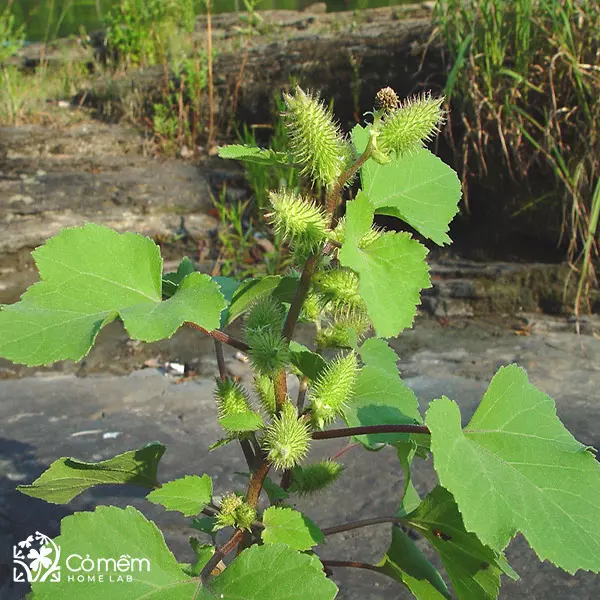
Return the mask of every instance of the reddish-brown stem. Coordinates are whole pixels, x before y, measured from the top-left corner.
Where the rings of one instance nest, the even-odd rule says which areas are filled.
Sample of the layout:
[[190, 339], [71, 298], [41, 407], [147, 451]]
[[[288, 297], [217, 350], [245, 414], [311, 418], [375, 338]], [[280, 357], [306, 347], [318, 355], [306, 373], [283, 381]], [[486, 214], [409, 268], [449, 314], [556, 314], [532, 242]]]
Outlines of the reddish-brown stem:
[[220, 547], [216, 549], [216, 551], [203, 568], [200, 574], [200, 578], [203, 583], [208, 579], [214, 569], [222, 559], [235, 549], [235, 548], [241, 541], [244, 534], [243, 530], [238, 529], [234, 533], [231, 538]]
[[250, 348], [245, 342], [217, 329], [210, 331], [192, 322], [185, 322], [184, 324], [205, 334], [213, 338], [214, 339], [232, 347], [243, 352], [248, 352]]
[[356, 561], [350, 561], [328, 560], [320, 560], [324, 567], [351, 567], [370, 570], [380, 572], [380, 570], [377, 566], [367, 563]]
[[315, 440], [339, 438], [357, 435], [366, 434], [404, 433], [413, 434], [423, 434], [430, 435], [430, 431], [427, 426], [417, 425], [408, 425], [378, 425], [347, 428], [313, 432], [312, 436]]
[[322, 533], [326, 536], [373, 525], [385, 523], [401, 523], [403, 519], [393, 516], [384, 516], [380, 517], [377, 517], [351, 522], [337, 526], [321, 529]]
[[274, 376], [273, 381], [276, 404], [277, 411], [279, 411], [285, 402], [287, 397], [287, 377], [285, 369], [282, 369]]

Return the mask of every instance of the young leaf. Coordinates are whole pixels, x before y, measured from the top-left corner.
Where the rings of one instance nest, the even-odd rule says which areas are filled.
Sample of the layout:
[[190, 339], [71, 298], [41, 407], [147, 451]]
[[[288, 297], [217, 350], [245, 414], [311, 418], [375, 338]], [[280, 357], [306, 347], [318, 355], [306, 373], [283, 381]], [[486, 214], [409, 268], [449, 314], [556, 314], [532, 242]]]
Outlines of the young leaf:
[[309, 600], [333, 600], [337, 593], [337, 586], [325, 576], [321, 562], [315, 555], [302, 554], [284, 544], [268, 544], [261, 546], [255, 545], [243, 551], [227, 568], [223, 573], [210, 582], [210, 596], [204, 587], [203, 591], [206, 595], [200, 595], [199, 600], [217, 599], [224, 600]]
[[266, 277], [250, 279], [243, 282], [237, 289], [232, 298], [231, 303], [227, 311], [227, 316], [224, 324], [229, 325], [247, 310], [253, 303], [261, 298], [269, 295], [279, 284], [281, 280], [281, 276], [266, 276]]
[[194, 262], [186, 256], [180, 262], [176, 272], [170, 272], [165, 274], [162, 279], [162, 293], [163, 297], [168, 298], [172, 297], [175, 293], [179, 285], [187, 275], [195, 272]]
[[432, 402], [426, 416], [426, 423], [431, 431], [431, 449], [434, 456], [434, 464], [441, 484], [452, 493], [462, 514], [466, 529], [475, 533], [482, 542], [497, 551], [502, 551], [517, 532], [521, 531], [541, 560], [548, 559], [571, 574], [581, 569], [600, 572], [600, 465], [590, 449], [579, 443], [557, 418], [554, 401], [529, 382], [525, 371], [515, 365], [500, 369], [493, 379], [470, 423], [462, 431], [459, 405], [444, 397]]
[[[361, 170], [362, 189], [366, 192], [374, 206], [375, 214], [385, 214], [399, 218], [409, 224], [422, 235], [440, 245], [452, 243], [447, 234], [450, 223], [458, 211], [458, 203], [461, 197], [461, 185], [455, 171], [430, 152], [423, 148], [414, 153], [396, 158], [383, 166], [372, 160], [367, 161]], [[369, 138], [369, 129], [356, 125], [352, 132], [352, 141], [358, 152], [364, 152]]]
[[[495, 600], [498, 595], [502, 570], [498, 555], [490, 548], [483, 545], [475, 535], [466, 531], [457, 506], [451, 494], [440, 485], [430, 492], [417, 509], [406, 517], [408, 522], [424, 535], [438, 552], [454, 588], [457, 597], [462, 600]], [[510, 576], [518, 579], [518, 576], [509, 566], [507, 570]], [[502, 564], [507, 564], [502, 557]]]
[[438, 572], [423, 553], [400, 527], [392, 526], [392, 541], [383, 559], [377, 564], [378, 570], [406, 586], [418, 600], [439, 600], [452, 598], [443, 580]]
[[100, 329], [119, 316], [131, 338], [148, 342], [168, 338], [187, 320], [210, 330], [219, 326], [220, 314], [226, 303], [217, 285], [207, 275], [193, 273], [185, 277], [174, 296], [167, 301], [161, 302], [161, 260], [158, 247], [150, 239], [131, 233], [120, 234], [108, 228], [87, 223], [84, 227], [67, 228], [32, 253], [42, 278], [24, 293], [20, 302], [3, 308], [0, 312], [0, 355], [15, 362], [31, 365], [45, 364], [64, 359], [78, 361], [89, 352]]
[[287, 545], [294, 549], [302, 551], [308, 550], [314, 546], [319, 544], [324, 540], [324, 536], [317, 526], [309, 519], [299, 512], [289, 508], [270, 507], [266, 509], [263, 515], [263, 520], [265, 527], [262, 532], [262, 539], [265, 544], [275, 544], [282, 543]]
[[281, 152], [277, 152], [270, 149], [263, 149], [255, 146], [247, 145], [233, 144], [228, 146], [218, 147], [219, 158], [239, 160], [265, 165], [288, 164], [287, 154]]
[[402, 499], [396, 515], [400, 516], [404, 516], [420, 505], [421, 499], [417, 491], [412, 482], [410, 465], [417, 451], [417, 444], [412, 439], [407, 442], [403, 442], [396, 444], [398, 458], [404, 472], [405, 480]]
[[264, 425], [261, 415], [252, 411], [241, 413], [236, 413], [224, 416], [219, 419], [219, 424], [225, 429], [231, 432], [246, 432], [255, 431], [262, 428]]
[[207, 504], [211, 502], [213, 489], [212, 482], [209, 476], [205, 474], [201, 477], [196, 475], [192, 476], [187, 476], [164, 484], [161, 488], [154, 490], [147, 495], [147, 499], [151, 502], [162, 505], [169, 511], [178, 511], [187, 516], [191, 516], [199, 514]]
[[[166, 545], [163, 536], [154, 523], [148, 520], [137, 510], [130, 506], [125, 509], [108, 506], [101, 506], [92, 512], [79, 512], [64, 518], [61, 523], [61, 535], [54, 541], [61, 550], [59, 563], [63, 574], [59, 582], [48, 581], [31, 584], [35, 600], [79, 600], [83, 597], [87, 600], [127, 600], [169, 598], [169, 600], [190, 600], [198, 588], [198, 581], [186, 575]], [[80, 569], [82, 563], [77, 557], [89, 557], [95, 566], [99, 558], [118, 560], [123, 557], [131, 569], [124, 568], [127, 572], [111, 568], [111, 562], [85, 573], [86, 580], [84, 593], [80, 584], [68, 580], [66, 562], [72, 554], [69, 565]], [[128, 574], [132, 577], [132, 581], [117, 583], [109, 582], [109, 575], [114, 579]], [[95, 580], [91, 579], [90, 575], [96, 575]]]
[[[418, 400], [413, 391], [400, 379], [396, 363], [398, 359], [394, 352], [383, 339], [369, 339], [358, 349], [365, 366], [359, 371], [353, 399], [344, 410], [344, 420], [349, 427], [383, 424], [414, 424], [422, 422], [418, 409]], [[367, 449], [374, 449], [378, 444], [385, 443], [393, 444], [409, 440], [408, 434], [372, 434], [355, 436]]]
[[203, 568], [214, 553], [215, 547], [209, 544], [202, 544], [195, 538], [190, 538], [190, 544], [196, 556], [196, 560], [189, 567], [186, 571], [190, 576], [194, 576], [196, 577], [200, 575]]
[[359, 276], [359, 291], [366, 304], [368, 314], [379, 337], [390, 337], [398, 335], [403, 329], [412, 325], [420, 299], [420, 290], [431, 286], [425, 259], [428, 250], [406, 233], [386, 232], [371, 243], [362, 248], [358, 247], [360, 240], [370, 229], [373, 218], [373, 207], [367, 195], [363, 192], [359, 192], [356, 199], [347, 203], [346, 222], [346, 239], [339, 253], [340, 263], [354, 270]]
[[289, 348], [290, 347], [291, 362], [300, 372], [311, 380], [316, 380], [320, 373], [326, 368], [327, 364], [321, 355], [318, 354], [311, 351], [303, 345], [291, 340]]
[[158, 463], [167, 448], [161, 444], [154, 442], [140, 449], [126, 452], [110, 459], [94, 463], [85, 462], [72, 458], [63, 457], [53, 462], [47, 470], [30, 485], [23, 485], [16, 487], [20, 492], [29, 496], [42, 499], [50, 503], [65, 504], [84, 491], [97, 485], [110, 484], [130, 484], [152, 489], [158, 487], [157, 474]]

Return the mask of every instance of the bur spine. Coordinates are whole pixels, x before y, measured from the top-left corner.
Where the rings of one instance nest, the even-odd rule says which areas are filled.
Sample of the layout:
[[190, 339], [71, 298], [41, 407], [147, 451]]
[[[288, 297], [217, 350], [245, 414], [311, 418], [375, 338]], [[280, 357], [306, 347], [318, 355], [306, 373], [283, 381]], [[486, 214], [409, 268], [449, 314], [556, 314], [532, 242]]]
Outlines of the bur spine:
[[248, 412], [252, 410], [249, 398], [247, 393], [240, 384], [234, 381], [230, 378], [226, 378], [225, 380], [217, 379], [216, 382], [215, 398], [218, 406], [219, 418], [220, 419], [226, 416]]
[[343, 465], [332, 460], [325, 460], [317, 463], [305, 466], [297, 466], [292, 471], [292, 481], [289, 490], [302, 496], [309, 495], [323, 490], [334, 482], [340, 477], [344, 470]]

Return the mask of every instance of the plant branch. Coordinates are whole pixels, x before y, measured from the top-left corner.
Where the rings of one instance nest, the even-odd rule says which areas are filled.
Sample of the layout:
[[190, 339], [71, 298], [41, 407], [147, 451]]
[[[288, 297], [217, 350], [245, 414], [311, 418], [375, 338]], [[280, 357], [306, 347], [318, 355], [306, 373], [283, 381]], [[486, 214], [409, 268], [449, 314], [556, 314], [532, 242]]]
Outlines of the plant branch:
[[213, 555], [205, 565], [200, 574], [200, 580], [204, 583], [211, 574], [213, 570], [225, 556], [235, 549], [235, 548], [241, 541], [245, 532], [240, 529], [236, 529], [236, 530], [229, 540], [220, 547], [216, 549]]
[[192, 322], [185, 322], [184, 324], [209, 336], [240, 351], [247, 353], [250, 348], [250, 346], [243, 341], [236, 338], [218, 329], [210, 331]]
[[281, 408], [285, 402], [287, 398], [287, 375], [285, 369], [282, 369], [274, 376], [273, 381], [277, 412], [279, 412]]
[[225, 363], [223, 348], [222, 342], [216, 339], [215, 338], [214, 342], [219, 374], [221, 381], [225, 381], [227, 378], [227, 371]]
[[316, 440], [340, 438], [345, 437], [364, 434], [404, 433], [413, 434], [423, 434], [430, 435], [430, 429], [426, 426], [405, 424], [407, 425], [380, 425], [353, 427], [323, 431], [319, 431], [313, 432], [312, 437]]
[[324, 567], [351, 567], [370, 570], [380, 572], [380, 568], [374, 565], [367, 563], [355, 561], [324, 560], [320, 560]]
[[395, 523], [397, 524], [402, 522], [401, 518], [393, 516], [384, 516], [380, 517], [377, 517], [350, 522], [340, 525], [321, 529], [322, 533], [326, 536], [373, 525], [385, 523]]
[[327, 195], [327, 209], [328, 213], [331, 217], [331, 228], [335, 227], [335, 214], [342, 189], [354, 176], [371, 155], [373, 150], [373, 145], [372, 138], [370, 138], [365, 150], [357, 160], [347, 169], [341, 174], [329, 193]]

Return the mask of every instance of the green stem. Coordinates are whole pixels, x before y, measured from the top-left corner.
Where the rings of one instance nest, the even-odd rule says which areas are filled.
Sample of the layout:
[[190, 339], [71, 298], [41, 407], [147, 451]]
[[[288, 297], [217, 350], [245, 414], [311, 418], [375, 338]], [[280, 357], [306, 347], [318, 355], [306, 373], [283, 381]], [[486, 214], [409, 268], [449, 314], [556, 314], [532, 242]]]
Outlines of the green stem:
[[339, 429], [333, 429], [325, 431], [317, 431], [312, 433], [312, 438], [316, 440], [340, 438], [364, 434], [406, 433], [411, 434], [421, 434], [430, 435], [430, 431], [427, 426], [419, 425], [379, 425], [354, 427]]

